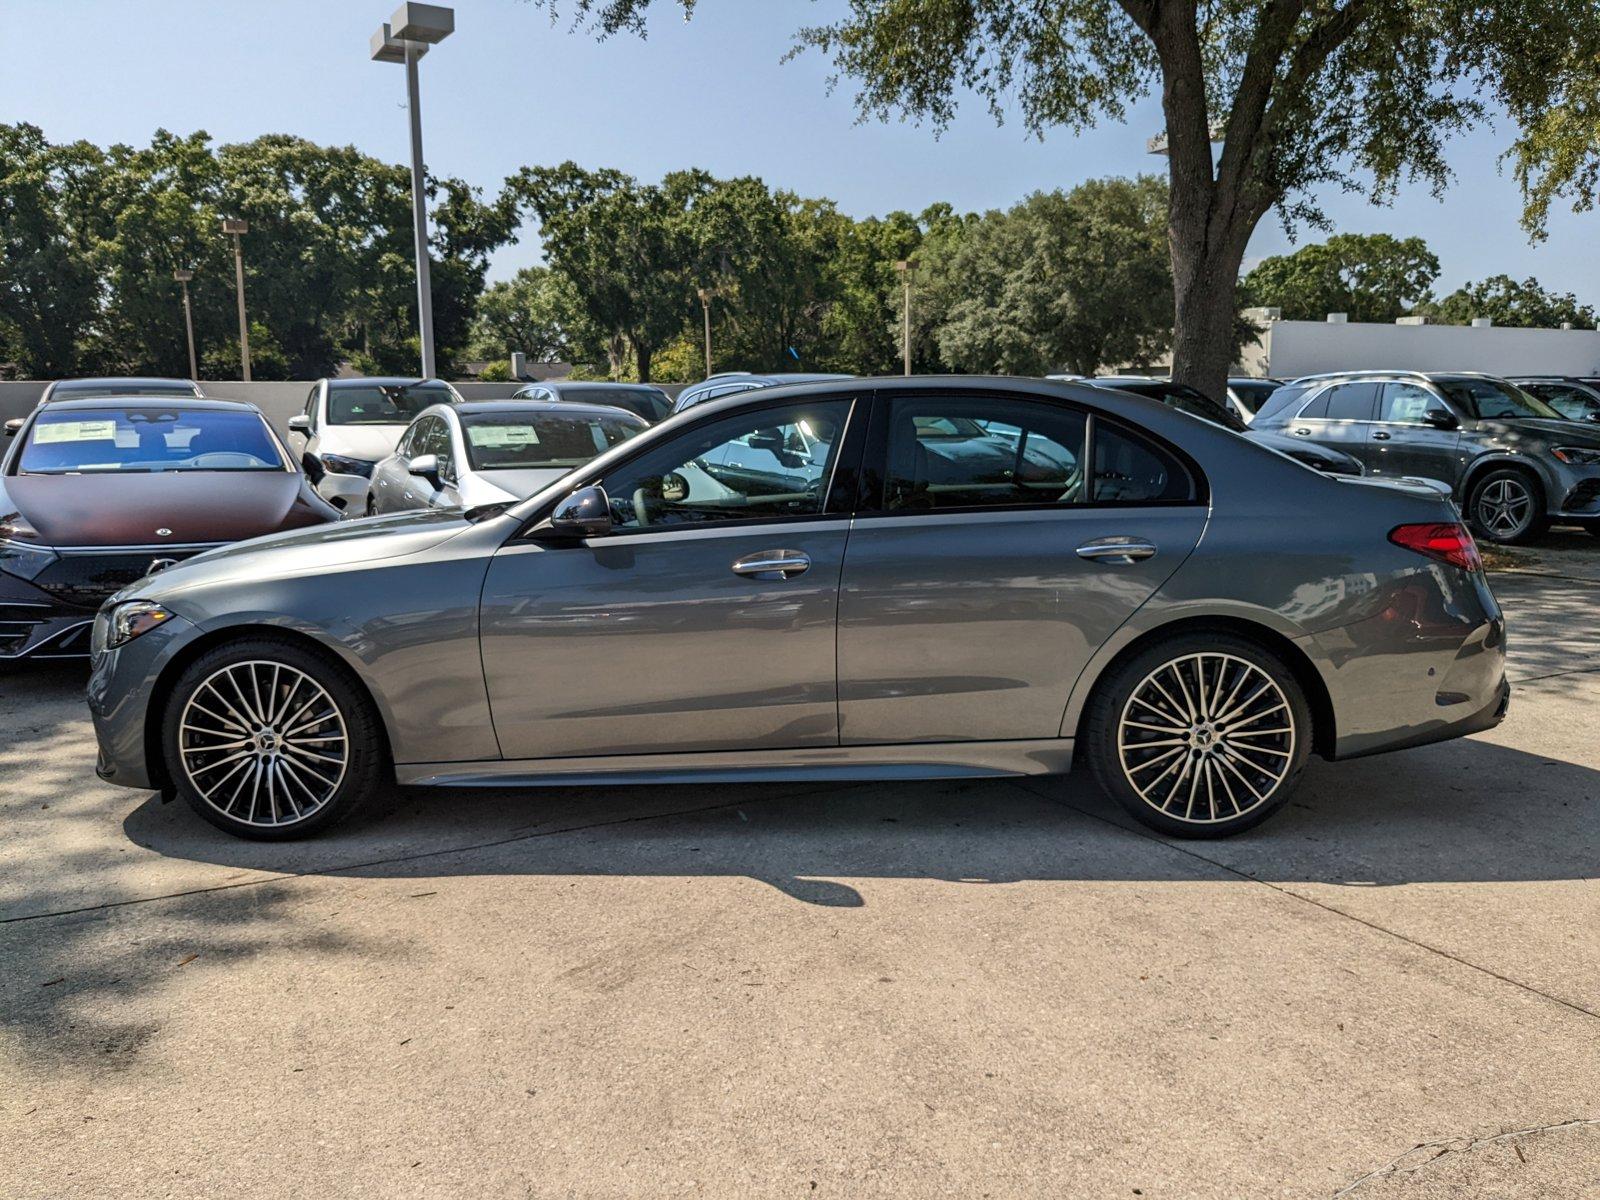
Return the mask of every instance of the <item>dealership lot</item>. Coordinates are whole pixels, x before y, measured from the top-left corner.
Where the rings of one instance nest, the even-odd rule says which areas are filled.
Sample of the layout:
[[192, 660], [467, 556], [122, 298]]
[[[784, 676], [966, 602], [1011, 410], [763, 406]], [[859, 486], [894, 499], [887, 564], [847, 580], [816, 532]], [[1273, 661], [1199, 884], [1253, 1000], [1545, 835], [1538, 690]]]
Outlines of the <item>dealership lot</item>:
[[0, 677], [0, 800], [6, 831], [0, 845], [1, 1176], [6, 1196], [433, 1195], [474, 1187], [486, 1196], [720, 1194], [793, 1195], [1581, 1195], [1599, 1187], [1600, 1106], [1600, 753], [1592, 735], [1600, 688], [1600, 540], [1560, 533], [1534, 551], [1508, 551], [1493, 582], [1511, 621], [1512, 715], [1492, 733], [1387, 757], [1310, 768], [1305, 788], [1273, 823], [1226, 843], [1171, 843], [1133, 826], [1083, 778], [980, 783], [405, 793], [315, 843], [261, 846], [229, 839], [177, 806], [96, 782], [80, 665], [30, 665]]

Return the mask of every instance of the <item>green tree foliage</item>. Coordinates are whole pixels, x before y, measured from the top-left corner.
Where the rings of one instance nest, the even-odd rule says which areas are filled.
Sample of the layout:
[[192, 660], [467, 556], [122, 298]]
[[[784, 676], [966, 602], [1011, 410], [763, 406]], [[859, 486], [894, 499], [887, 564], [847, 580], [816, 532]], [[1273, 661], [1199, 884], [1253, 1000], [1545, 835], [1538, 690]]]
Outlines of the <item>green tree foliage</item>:
[[1323, 242], [1306, 245], [1292, 254], [1266, 258], [1243, 278], [1242, 292], [1249, 304], [1279, 307], [1285, 320], [1321, 320], [1330, 312], [1347, 312], [1353, 322], [1391, 322], [1430, 298], [1432, 285], [1441, 270], [1437, 259], [1420, 237], [1397, 239], [1389, 235], [1338, 234]]
[[479, 298], [468, 347], [471, 357], [495, 360], [508, 357], [512, 351], [521, 351], [533, 362], [566, 360], [585, 339], [578, 297], [567, 277], [541, 265], [520, 269], [512, 279], [500, 281], [487, 287]]
[[1437, 322], [1445, 324], [1469, 324], [1473, 318], [1488, 317], [1497, 326], [1555, 328], [1566, 322], [1578, 328], [1595, 329], [1598, 315], [1593, 307], [1580, 303], [1574, 295], [1548, 292], [1533, 277], [1519, 282], [1503, 274], [1489, 277], [1477, 283], [1470, 282], [1436, 302], [1422, 306], [1421, 311]]
[[937, 336], [942, 358], [958, 371], [1036, 374], [1062, 370], [1091, 375], [1098, 367], [1153, 360], [1167, 350], [1172, 330], [1172, 291], [1164, 237], [1165, 183], [1157, 177], [1089, 181], [1068, 192], [1036, 193], [1006, 212], [992, 211], [971, 224], [949, 250], [950, 259], [933, 264], [938, 275], [959, 285], [941, 289], [950, 299]]
[[[1175, 312], [1174, 375], [1210, 394], [1220, 394], [1232, 355], [1236, 287], [1245, 248], [1259, 221], [1274, 208], [1289, 222], [1322, 220], [1310, 194], [1321, 185], [1364, 189], [1380, 202], [1413, 178], [1441, 191], [1450, 177], [1443, 150], [1449, 138], [1503, 109], [1519, 134], [1508, 150], [1526, 199], [1525, 222], [1536, 231], [1555, 199], [1589, 205], [1600, 166], [1600, 7], [1591, 0], [1207, 0], [847, 0], [842, 17], [799, 33], [798, 48], [818, 48], [857, 86], [856, 102], [867, 116], [899, 114], [945, 126], [966, 93], [984, 98], [996, 116], [1014, 104], [1033, 133], [1125, 119], [1133, 102], [1158, 93], [1163, 110], [1170, 191], [1167, 217]], [[643, 29], [649, 0], [542, 0], [608, 32]], [[678, 0], [687, 15], [694, 0]]]

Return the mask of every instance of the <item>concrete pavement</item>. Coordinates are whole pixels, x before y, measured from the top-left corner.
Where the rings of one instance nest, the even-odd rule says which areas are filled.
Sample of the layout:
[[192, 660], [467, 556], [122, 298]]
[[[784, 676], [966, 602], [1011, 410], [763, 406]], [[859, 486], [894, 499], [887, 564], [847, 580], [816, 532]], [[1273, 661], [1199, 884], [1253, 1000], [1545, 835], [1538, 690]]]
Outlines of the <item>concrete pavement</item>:
[[1506, 724], [1475, 739], [1344, 764], [1314, 764], [1296, 801], [1261, 829], [1224, 843], [1169, 843], [1130, 823], [1084, 779], [837, 787], [580, 789], [531, 794], [405, 792], [327, 839], [280, 847], [233, 842], [177, 806], [96, 782], [78, 668], [35, 668], [0, 678], [0, 918], [0, 1193], [9, 1196], [623, 1196], [692, 1195], [1229, 1196], [1581, 1196], [1600, 1190], [1600, 788], [1597, 579], [1550, 552], [1541, 567], [1494, 577], [1511, 619], [1516, 697]]

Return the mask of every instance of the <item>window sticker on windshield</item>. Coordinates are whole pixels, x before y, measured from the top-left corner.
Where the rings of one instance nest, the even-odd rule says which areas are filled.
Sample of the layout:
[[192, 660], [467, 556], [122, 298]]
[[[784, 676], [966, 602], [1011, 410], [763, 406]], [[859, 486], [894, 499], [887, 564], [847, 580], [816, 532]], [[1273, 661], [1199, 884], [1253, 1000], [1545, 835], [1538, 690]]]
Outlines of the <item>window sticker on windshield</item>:
[[112, 420], [95, 420], [91, 421], [41, 423], [34, 430], [33, 439], [35, 443], [41, 444], [115, 440], [116, 422]]
[[467, 426], [468, 437], [473, 448], [502, 449], [539, 445], [540, 439], [533, 425], [495, 425]]

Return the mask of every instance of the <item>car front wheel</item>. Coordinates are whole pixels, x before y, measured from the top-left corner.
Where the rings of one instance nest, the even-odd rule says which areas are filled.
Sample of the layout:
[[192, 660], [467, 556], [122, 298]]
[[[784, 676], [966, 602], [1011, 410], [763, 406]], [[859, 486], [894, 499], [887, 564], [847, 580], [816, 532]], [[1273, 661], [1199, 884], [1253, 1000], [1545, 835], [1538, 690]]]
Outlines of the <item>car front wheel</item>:
[[1284, 662], [1251, 641], [1228, 634], [1187, 634], [1158, 642], [1113, 669], [1091, 700], [1085, 747], [1092, 771], [1102, 788], [1138, 821], [1162, 833], [1182, 837], [1222, 837], [1256, 826], [1283, 805], [1296, 787], [1311, 748], [1311, 714], [1302, 690]]
[[290, 840], [324, 830], [357, 810], [378, 788], [389, 769], [380, 725], [370, 700], [346, 668], [313, 649], [273, 638], [254, 638], [228, 643], [204, 654], [182, 672], [164, 714], [163, 741], [167, 770], [179, 793], [201, 817], [229, 833], [252, 840]]
[[1474, 485], [1468, 498], [1467, 515], [1475, 534], [1484, 540], [1500, 544], [1513, 544], [1531, 541], [1542, 535], [1548, 527], [1541, 489], [1535, 480], [1523, 471], [1514, 469], [1497, 469], [1484, 474]]

